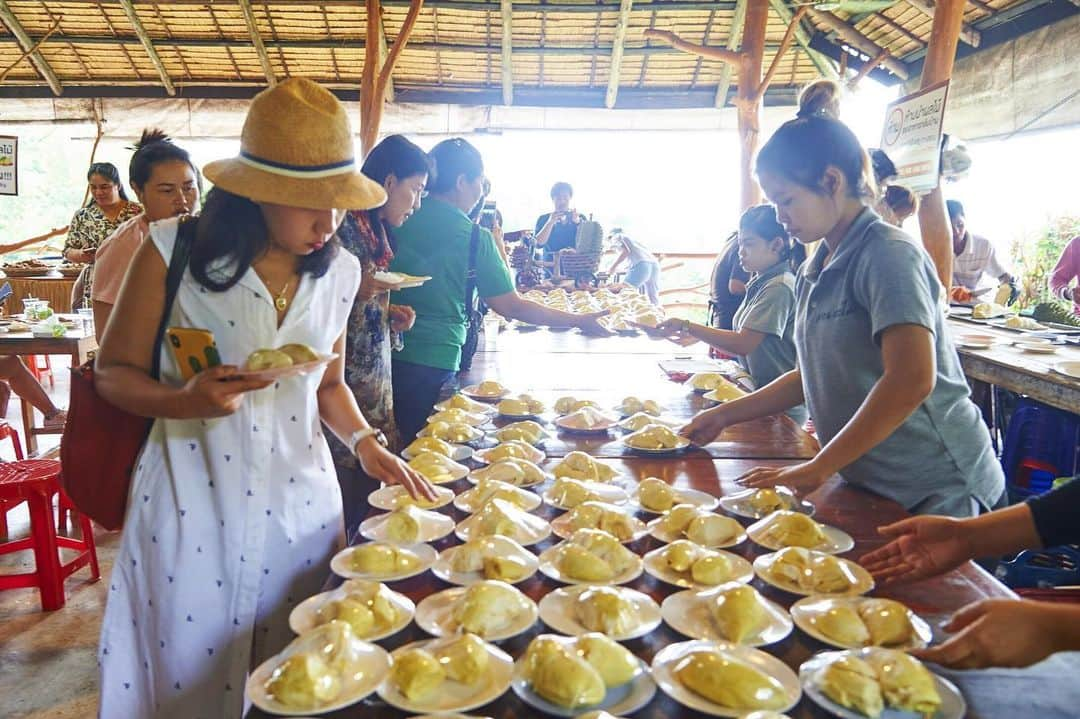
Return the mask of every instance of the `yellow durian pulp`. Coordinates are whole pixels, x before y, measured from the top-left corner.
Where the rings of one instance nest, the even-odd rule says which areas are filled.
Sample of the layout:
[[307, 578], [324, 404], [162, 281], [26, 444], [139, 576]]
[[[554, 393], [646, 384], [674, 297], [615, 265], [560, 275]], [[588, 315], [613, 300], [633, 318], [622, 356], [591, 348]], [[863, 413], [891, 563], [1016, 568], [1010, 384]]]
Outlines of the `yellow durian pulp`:
[[701, 554], [702, 550], [699, 546], [688, 540], [683, 539], [674, 541], [665, 548], [662, 555], [666, 563], [673, 571], [682, 572], [688, 571]]
[[769, 619], [767, 610], [757, 590], [750, 586], [742, 584], [732, 584], [719, 587], [716, 595], [711, 598], [710, 605], [713, 620], [721, 634], [730, 642], [740, 643], [757, 635], [767, 626]]
[[474, 684], [483, 679], [488, 667], [490, 655], [483, 640], [473, 634], [467, 633], [443, 645], [435, 651], [435, 656], [441, 664], [447, 677], [452, 680], [467, 684]]
[[419, 516], [415, 507], [410, 506], [393, 510], [388, 516], [385, 525], [387, 539], [392, 542], [407, 543], [414, 543], [418, 540], [420, 529]]
[[582, 592], [576, 599], [575, 612], [579, 622], [588, 630], [614, 636], [625, 636], [636, 628], [640, 618], [636, 605], [617, 589], [609, 587], [595, 587]]
[[[543, 698], [555, 704], [572, 709], [600, 704], [606, 694], [606, 686], [600, 673], [577, 652], [556, 644], [544, 646], [534, 652], [531, 644], [527, 656], [528, 678], [534, 691]], [[533, 644], [544, 637], [538, 637]]]
[[932, 675], [920, 661], [901, 651], [885, 649], [874, 649], [868, 658], [868, 662], [875, 672], [886, 702], [891, 707], [920, 714], [927, 717], [934, 716], [941, 704], [941, 698], [938, 692]]
[[494, 580], [487, 580], [469, 586], [458, 600], [453, 610], [453, 617], [462, 630], [484, 637], [496, 634], [510, 624], [524, 611], [528, 609], [527, 600], [518, 590], [506, 583]]
[[415, 648], [403, 652], [395, 658], [391, 670], [391, 678], [405, 697], [412, 701], [422, 701], [430, 697], [442, 684], [446, 678], [446, 672], [441, 662], [431, 652], [421, 648]]
[[391, 574], [409, 571], [419, 566], [420, 561], [416, 554], [410, 550], [385, 543], [368, 543], [360, 546], [353, 550], [351, 557], [351, 563], [356, 570], [371, 574]]
[[608, 581], [614, 578], [616, 573], [610, 564], [583, 547], [573, 544], [568, 544], [561, 549], [558, 558], [558, 566], [560, 571], [570, 577], [582, 581]]
[[910, 640], [914, 630], [911, 623], [907, 607], [901, 603], [887, 599], [868, 599], [861, 603], [858, 609], [858, 613], [868, 630], [870, 643], [880, 646], [892, 646], [904, 644]]
[[700, 584], [711, 585], [718, 585], [728, 580], [731, 574], [731, 562], [726, 556], [716, 553], [708, 553], [694, 561], [691, 567], [691, 576], [694, 581]]
[[300, 652], [290, 656], [275, 669], [265, 684], [266, 691], [276, 701], [286, 706], [302, 710], [313, 709], [333, 701], [341, 692], [341, 680], [316, 652]]
[[639, 662], [629, 650], [603, 634], [592, 632], [579, 637], [576, 642], [577, 649], [588, 663], [599, 673], [606, 687], [620, 686], [630, 681], [640, 670]]
[[766, 531], [766, 535], [781, 546], [793, 546], [811, 548], [819, 546], [826, 541], [821, 525], [807, 515], [796, 512], [782, 510], [774, 513], [767, 520], [770, 524]]
[[788, 699], [783, 687], [778, 680], [732, 657], [714, 651], [700, 650], [688, 654], [675, 665], [674, 675], [681, 683], [692, 691], [719, 705], [738, 710], [777, 710], [787, 705]]
[[742, 530], [741, 525], [732, 518], [711, 513], [704, 513], [694, 517], [686, 527], [685, 532], [688, 539], [703, 546], [716, 546], [730, 543]]
[[483, 561], [483, 572], [486, 579], [499, 580], [507, 582], [516, 582], [528, 574], [530, 567], [523, 557], [515, 556], [484, 556]]
[[844, 655], [825, 666], [818, 675], [817, 682], [823, 693], [831, 700], [844, 707], [854, 710], [872, 718], [879, 717], [884, 708], [883, 696], [873, 668], [860, 658], [850, 655]]
[[697, 506], [689, 504], [678, 504], [671, 508], [671, 510], [665, 514], [659, 523], [663, 530], [672, 534], [681, 534], [693, 520], [699, 515], [700, 511]]
[[867, 645], [871, 639], [870, 634], [859, 613], [850, 605], [845, 603], [831, 606], [814, 617], [814, 626], [825, 636], [841, 644], [851, 647], [859, 647]]
[[674, 504], [676, 497], [674, 490], [663, 480], [654, 477], [650, 477], [641, 481], [639, 485], [639, 500], [642, 506], [650, 511], [665, 512], [671, 509]]

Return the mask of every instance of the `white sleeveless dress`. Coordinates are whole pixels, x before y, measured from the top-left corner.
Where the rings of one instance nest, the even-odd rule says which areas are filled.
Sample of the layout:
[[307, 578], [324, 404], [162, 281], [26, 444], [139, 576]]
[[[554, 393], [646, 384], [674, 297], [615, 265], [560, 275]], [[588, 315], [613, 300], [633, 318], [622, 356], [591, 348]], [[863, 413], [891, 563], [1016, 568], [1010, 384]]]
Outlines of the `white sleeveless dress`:
[[[329, 558], [343, 543], [342, 509], [339, 486], [318, 414], [316, 392], [322, 373], [287, 379], [247, 395], [240, 409], [229, 417], [204, 420], [156, 420], [133, 479], [121, 545], [111, 577], [100, 645], [100, 717], [136, 717], [233, 718], [244, 713], [244, 683], [248, 670], [292, 640], [286, 617], [294, 605], [317, 591], [327, 575]], [[223, 362], [240, 365], [252, 350], [300, 342], [327, 354], [345, 327], [360, 281], [360, 266], [352, 254], [340, 250], [323, 278], [304, 275], [280, 329], [270, 293], [252, 269], [227, 292], [210, 292], [185, 273], [170, 318], [170, 325], [212, 330]], [[150, 237], [167, 264], [176, 238], [176, 220], [152, 224]], [[179, 386], [180, 375], [168, 347], [161, 348], [162, 381]]]

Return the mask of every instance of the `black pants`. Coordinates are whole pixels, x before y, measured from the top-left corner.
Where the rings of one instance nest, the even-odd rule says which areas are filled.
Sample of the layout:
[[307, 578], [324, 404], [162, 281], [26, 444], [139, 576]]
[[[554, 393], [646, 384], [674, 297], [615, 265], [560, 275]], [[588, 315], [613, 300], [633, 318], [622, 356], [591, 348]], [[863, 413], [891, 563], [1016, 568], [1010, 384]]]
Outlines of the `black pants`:
[[393, 359], [392, 364], [393, 398], [395, 419], [404, 445], [412, 442], [418, 432], [425, 424], [432, 411], [434, 404], [438, 402], [442, 388], [456, 374], [452, 371]]

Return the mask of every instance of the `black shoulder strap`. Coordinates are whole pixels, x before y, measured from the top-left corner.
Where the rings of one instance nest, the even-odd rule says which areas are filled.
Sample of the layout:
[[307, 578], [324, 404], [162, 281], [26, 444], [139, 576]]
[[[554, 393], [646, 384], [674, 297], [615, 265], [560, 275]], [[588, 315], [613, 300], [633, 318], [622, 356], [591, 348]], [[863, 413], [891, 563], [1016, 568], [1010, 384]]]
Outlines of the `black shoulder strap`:
[[476, 266], [479, 242], [479, 234], [480, 226], [477, 224], [473, 224], [470, 241], [467, 272], [466, 277], [465, 304], [467, 313], [471, 313], [474, 303], [474, 298], [476, 290], [476, 281], [477, 275]]
[[191, 248], [197, 225], [197, 218], [189, 218], [180, 221], [169, 264], [166, 280], [166, 295], [161, 318], [155, 339], [151, 375], [155, 379], [159, 379], [160, 373], [160, 349], [168, 324], [172, 309], [181, 281], [189, 263]]

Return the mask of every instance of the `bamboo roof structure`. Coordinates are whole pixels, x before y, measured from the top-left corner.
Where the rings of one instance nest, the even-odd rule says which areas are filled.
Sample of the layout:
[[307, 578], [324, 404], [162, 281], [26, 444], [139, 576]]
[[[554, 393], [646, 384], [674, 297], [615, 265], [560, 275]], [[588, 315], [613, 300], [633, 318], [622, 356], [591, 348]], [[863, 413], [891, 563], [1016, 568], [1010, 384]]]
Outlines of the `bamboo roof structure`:
[[[793, 49], [783, 55], [765, 100], [770, 104], [790, 104], [801, 85], [842, 68], [852, 74], [870, 61], [874, 78], [895, 83], [918, 75], [932, 25], [933, 0], [591, 0], [426, 0], [412, 35], [393, 70], [391, 89], [396, 101], [582, 107], [722, 107], [736, 92], [736, 79], [724, 63], [695, 57], [642, 37], [646, 28], [661, 28], [709, 46], [738, 48], [740, 4], [757, 1], [770, 4], [764, 63], [770, 65], [796, 9], [810, 6], [796, 29]], [[346, 97], [355, 97], [362, 79], [367, 20], [364, 2], [296, 0], [69, 0], [62, 2], [0, 0], [0, 96], [244, 98], [275, 81], [298, 75], [317, 80]], [[1080, 11], [1071, 0], [969, 0], [965, 9], [961, 54], [992, 45]], [[409, 0], [382, 0], [380, 43], [392, 46], [408, 11]]]

